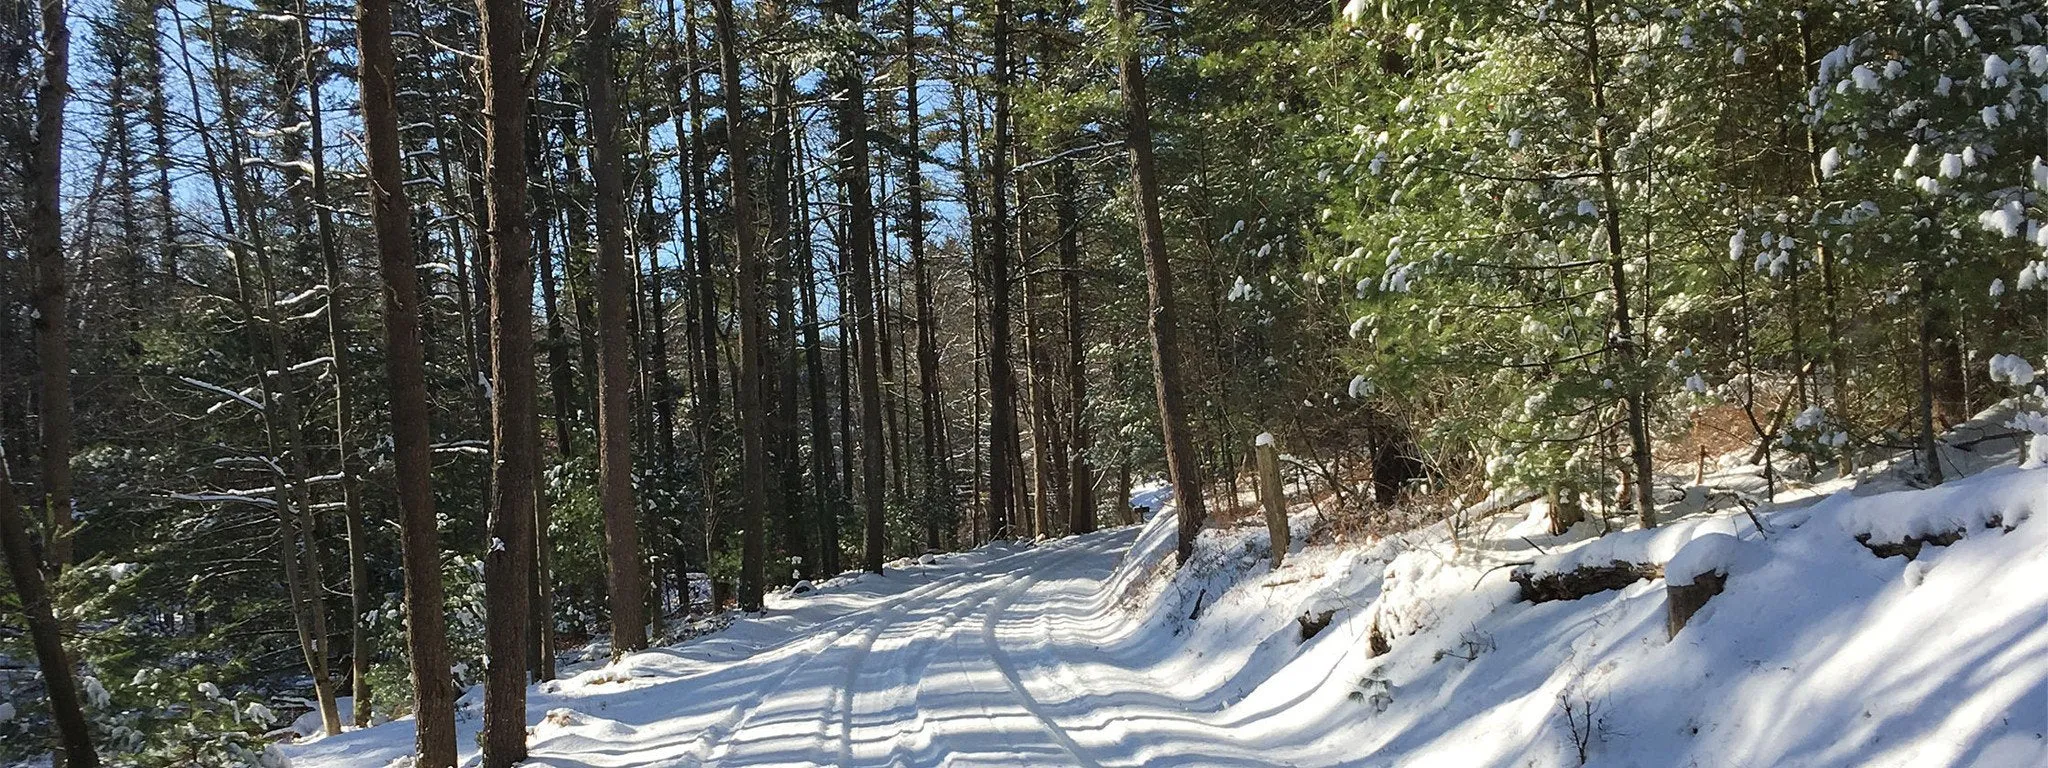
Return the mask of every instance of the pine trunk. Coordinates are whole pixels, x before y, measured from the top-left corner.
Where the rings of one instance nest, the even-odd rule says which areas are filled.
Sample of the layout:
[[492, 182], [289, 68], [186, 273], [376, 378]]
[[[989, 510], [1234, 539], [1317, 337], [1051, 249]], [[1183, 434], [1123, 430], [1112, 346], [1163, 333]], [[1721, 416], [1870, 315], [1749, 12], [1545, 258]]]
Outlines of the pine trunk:
[[[1200, 470], [1188, 425], [1181, 383], [1181, 363], [1172, 276], [1161, 221], [1159, 184], [1155, 168], [1145, 76], [1138, 46], [1133, 42], [1125, 49], [1119, 69], [1126, 111], [1127, 146], [1131, 156], [1134, 203], [1139, 215], [1141, 249], [1146, 264], [1150, 305], [1149, 322], [1156, 396], [1168, 471], [1178, 511], [1179, 532], [1177, 554], [1182, 566], [1192, 557], [1194, 542], [1204, 524], [1206, 516]], [[1134, 31], [1130, 0], [1114, 0], [1114, 11], [1120, 24]]]
[[995, 145], [987, 149], [992, 186], [988, 222], [990, 241], [985, 253], [986, 281], [988, 292], [990, 425], [988, 514], [993, 539], [1015, 536], [1018, 488], [1014, 479], [1019, 464], [1014, 365], [1011, 357], [1010, 284], [1011, 231], [1009, 218], [1010, 72], [1009, 30], [1013, 4], [1010, 0], [995, 0], [992, 23], [994, 110], [991, 142]]
[[432, 487], [432, 459], [417, 272], [410, 229], [412, 210], [405, 193], [395, 98], [396, 90], [390, 0], [361, 0], [358, 5], [361, 95], [372, 219], [383, 281], [383, 306], [401, 544], [407, 636], [416, 728], [416, 751], [418, 768], [453, 768], [457, 760], [452, 678], [446, 634], [444, 588], [441, 576], [439, 539]]
[[0, 451], [0, 554], [4, 554], [9, 575], [26, 621], [55, 726], [64, 767], [69, 768], [98, 768], [99, 758], [92, 744], [71, 662], [62, 645], [62, 630], [44, 581], [43, 564], [36, 558], [27, 528], [13, 494], [13, 481], [7, 469], [4, 449]]
[[[857, 384], [860, 407], [861, 456], [863, 484], [861, 488], [865, 522], [864, 568], [881, 574], [885, 553], [885, 508], [886, 477], [882, 394], [879, 367], [880, 342], [877, 315], [879, 309], [874, 280], [876, 261], [874, 237], [875, 211], [869, 183], [868, 139], [866, 134], [865, 57], [856, 53], [852, 66], [840, 75], [838, 117], [841, 139], [839, 176], [847, 200], [846, 271], [851, 277], [848, 305], [841, 311], [851, 312], [855, 322]], [[835, 11], [848, 23], [857, 23], [860, 16], [858, 2], [842, 0]]]
[[592, 172], [596, 184], [598, 357], [598, 423], [599, 495], [606, 542], [608, 607], [611, 614], [614, 657], [646, 648], [646, 593], [640, 563], [640, 547], [632, 473], [629, 359], [628, 316], [635, 296], [624, 244], [626, 222], [618, 107], [612, 94], [614, 38], [618, 19], [618, 0], [592, 0], [587, 7], [587, 39], [585, 85], [591, 124]]
[[763, 506], [768, 458], [765, 450], [762, 363], [765, 319], [761, 301], [761, 266], [749, 172], [751, 165], [748, 128], [742, 101], [743, 88], [732, 0], [714, 0], [724, 106], [733, 123], [729, 128], [730, 196], [734, 250], [737, 260], [736, 312], [739, 326], [738, 421], [742, 445], [741, 489], [742, 569], [739, 602], [743, 611], [756, 611], [762, 608], [765, 588], [766, 524]]
[[43, 71], [37, 87], [36, 131], [27, 174], [31, 209], [28, 216], [28, 259], [35, 274], [34, 319], [39, 381], [41, 485], [48, 564], [54, 576], [68, 566], [72, 558], [73, 504], [72, 458], [74, 437], [70, 385], [71, 367], [69, 279], [63, 248], [61, 211], [62, 155], [66, 102], [70, 93], [68, 4], [67, 0], [40, 0], [42, 35]]
[[1070, 166], [1061, 168], [1058, 225], [1061, 235], [1061, 276], [1065, 297], [1066, 323], [1068, 438], [1067, 458], [1070, 463], [1067, 476], [1070, 486], [1068, 493], [1070, 531], [1077, 535], [1097, 530], [1097, 516], [1093, 482], [1094, 470], [1090, 460], [1091, 441], [1085, 411], [1087, 388], [1084, 323], [1081, 287], [1079, 226], [1073, 174]]
[[483, 560], [486, 611], [485, 652], [497, 662], [486, 669], [484, 722], [482, 736], [483, 768], [508, 768], [526, 759], [526, 652], [533, 551], [535, 418], [536, 407], [531, 294], [534, 283], [528, 224], [525, 143], [528, 100], [524, 5], [512, 0], [478, 0], [483, 77], [489, 259], [493, 458], [489, 528], [491, 539]]

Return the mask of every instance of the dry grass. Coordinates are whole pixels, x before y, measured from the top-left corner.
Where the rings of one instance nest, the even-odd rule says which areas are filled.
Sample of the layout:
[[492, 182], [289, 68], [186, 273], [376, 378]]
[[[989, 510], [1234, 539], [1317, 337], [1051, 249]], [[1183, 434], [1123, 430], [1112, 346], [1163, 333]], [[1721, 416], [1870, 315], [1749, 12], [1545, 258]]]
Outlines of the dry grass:
[[[1693, 410], [1687, 430], [1655, 445], [1653, 453], [1657, 462], [1662, 465], [1690, 464], [1696, 461], [1703, 447], [1708, 457], [1716, 457], [1748, 448], [1755, 443], [1755, 433], [1744, 411], [1739, 405], [1723, 404]], [[1775, 403], [1758, 402], [1757, 419], [1767, 427]]]

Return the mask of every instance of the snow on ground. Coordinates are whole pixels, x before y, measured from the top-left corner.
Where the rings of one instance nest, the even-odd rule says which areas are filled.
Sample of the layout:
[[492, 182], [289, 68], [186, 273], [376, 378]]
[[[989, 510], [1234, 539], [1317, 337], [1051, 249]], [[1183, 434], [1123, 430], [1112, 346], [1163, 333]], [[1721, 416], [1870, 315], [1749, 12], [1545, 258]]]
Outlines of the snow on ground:
[[[1003, 543], [868, 575], [831, 579], [717, 632], [537, 688], [530, 697], [533, 766], [956, 765], [1765, 766], [2048, 766], [2048, 525], [2033, 518], [2048, 501], [2048, 472], [2018, 469], [2020, 440], [1980, 442], [1950, 469], [1976, 473], [1933, 489], [1911, 490], [1894, 466], [1793, 489], [1748, 515], [1735, 500], [1762, 495], [1754, 467], [1725, 466], [1701, 488], [1678, 488], [1661, 528], [1600, 535], [1597, 521], [1549, 537], [1538, 502], [1525, 520], [1507, 514], [1425, 529], [1362, 546], [1306, 545], [1319, 517], [1306, 509], [1294, 513], [1295, 553], [1275, 572], [1260, 521], [1206, 533], [1194, 563], [1168, 576], [1175, 522], [1162, 489], [1148, 489], [1139, 502], [1162, 510], [1140, 526], [1037, 544]], [[1679, 579], [1724, 571], [1727, 584], [1675, 639], [1667, 640], [1663, 578], [1574, 600], [1521, 603], [1511, 568], [1553, 572], [1616, 560], [1668, 565]], [[412, 724], [404, 720], [286, 748], [295, 768], [389, 765], [409, 750]], [[1915, 559], [1876, 556], [1868, 545], [1933, 536]], [[461, 745], [473, 765], [479, 713], [472, 706], [460, 714]], [[1308, 640], [1298, 617], [1327, 613], [1331, 622]]]

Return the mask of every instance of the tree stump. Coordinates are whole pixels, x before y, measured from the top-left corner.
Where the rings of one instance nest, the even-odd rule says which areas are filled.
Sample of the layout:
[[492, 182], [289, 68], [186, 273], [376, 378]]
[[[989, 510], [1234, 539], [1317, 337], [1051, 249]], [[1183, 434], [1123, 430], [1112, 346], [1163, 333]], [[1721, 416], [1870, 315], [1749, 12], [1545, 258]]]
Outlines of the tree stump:
[[1571, 527], [1584, 520], [1585, 514], [1584, 508], [1579, 504], [1578, 492], [1553, 487], [1547, 491], [1546, 496], [1549, 509], [1549, 534], [1555, 536], [1564, 535]]
[[1303, 643], [1316, 636], [1330, 625], [1334, 619], [1335, 609], [1305, 612], [1296, 619], [1300, 627], [1300, 638]]
[[1276, 571], [1282, 564], [1291, 544], [1291, 537], [1286, 509], [1283, 483], [1279, 466], [1278, 452], [1273, 435], [1269, 432], [1260, 434], [1256, 441], [1256, 449], [1259, 479], [1259, 493], [1270, 535], [1273, 560], [1272, 566]]
[[1696, 613], [1703, 608], [1712, 597], [1722, 592], [1726, 582], [1726, 574], [1718, 571], [1700, 574], [1694, 577], [1691, 584], [1681, 585], [1667, 585], [1667, 602], [1668, 610], [1667, 621], [1668, 639], [1674, 639]]

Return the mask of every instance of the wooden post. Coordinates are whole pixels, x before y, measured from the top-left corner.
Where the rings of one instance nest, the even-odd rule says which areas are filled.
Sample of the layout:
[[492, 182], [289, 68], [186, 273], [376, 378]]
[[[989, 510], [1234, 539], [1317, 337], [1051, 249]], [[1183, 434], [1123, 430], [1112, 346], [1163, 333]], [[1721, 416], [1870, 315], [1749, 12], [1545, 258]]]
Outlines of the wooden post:
[[1269, 432], [1260, 434], [1256, 440], [1256, 449], [1260, 496], [1272, 542], [1273, 568], [1277, 570], [1282, 564], [1291, 544], [1291, 538], [1286, 511], [1284, 487], [1279, 465], [1278, 453], [1273, 435]]

